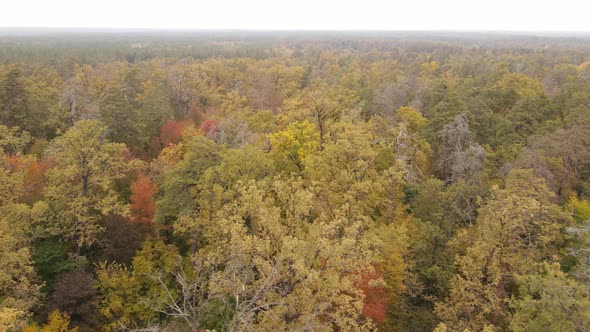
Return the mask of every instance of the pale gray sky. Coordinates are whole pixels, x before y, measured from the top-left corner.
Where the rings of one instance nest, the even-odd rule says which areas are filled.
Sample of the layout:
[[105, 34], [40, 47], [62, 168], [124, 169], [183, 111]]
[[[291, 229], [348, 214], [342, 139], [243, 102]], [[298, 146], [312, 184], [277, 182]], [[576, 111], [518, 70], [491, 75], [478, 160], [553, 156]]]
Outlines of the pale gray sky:
[[468, 0], [360, 0], [356, 1], [338, 0], [188, 0], [17, 0], [0, 0], [0, 27], [88, 27], [194, 29], [257, 29], [318, 30], [498, 30], [521, 31], [590, 31], [590, 0], [498, 0], [490, 1]]

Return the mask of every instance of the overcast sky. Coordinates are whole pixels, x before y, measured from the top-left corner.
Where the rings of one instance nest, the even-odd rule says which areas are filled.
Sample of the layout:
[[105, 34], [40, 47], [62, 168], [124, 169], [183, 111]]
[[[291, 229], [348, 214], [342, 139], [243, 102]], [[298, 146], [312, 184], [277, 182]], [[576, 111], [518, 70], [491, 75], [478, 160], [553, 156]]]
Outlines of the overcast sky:
[[137, 0], [0, 0], [0, 27], [88, 27], [182, 29], [210, 29], [337, 30], [478, 30], [539, 31], [590, 31], [590, 0], [497, 0], [491, 1], [469, 0], [360, 0], [356, 1], [336, 0], [166, 0], [159, 1]]

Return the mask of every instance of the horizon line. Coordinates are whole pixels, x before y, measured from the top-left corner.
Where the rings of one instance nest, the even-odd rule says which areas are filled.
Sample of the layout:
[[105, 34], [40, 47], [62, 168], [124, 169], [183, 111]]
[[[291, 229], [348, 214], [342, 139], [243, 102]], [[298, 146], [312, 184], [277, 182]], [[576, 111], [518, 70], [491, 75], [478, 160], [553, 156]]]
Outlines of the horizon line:
[[297, 28], [217, 28], [187, 27], [123, 27], [101, 26], [77, 26], [73, 27], [63, 26], [0, 26], [0, 30], [59, 30], [82, 31], [88, 30], [99, 31], [149, 31], [192, 32], [363, 32], [417, 33], [508, 33], [531, 34], [590, 34], [590, 30], [529, 30], [507, 29], [343, 29], [335, 28], [331, 29]]

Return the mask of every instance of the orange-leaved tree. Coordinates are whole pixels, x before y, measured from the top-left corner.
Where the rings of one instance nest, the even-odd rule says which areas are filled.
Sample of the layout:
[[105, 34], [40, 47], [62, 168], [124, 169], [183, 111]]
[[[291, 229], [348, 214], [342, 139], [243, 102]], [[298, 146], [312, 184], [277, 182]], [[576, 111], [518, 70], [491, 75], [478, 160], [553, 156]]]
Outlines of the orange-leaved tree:
[[136, 222], [152, 222], [156, 208], [154, 197], [158, 190], [157, 185], [152, 182], [148, 176], [140, 175], [137, 180], [133, 182], [130, 186], [132, 192], [131, 199], [132, 202], [131, 207], [131, 221]]

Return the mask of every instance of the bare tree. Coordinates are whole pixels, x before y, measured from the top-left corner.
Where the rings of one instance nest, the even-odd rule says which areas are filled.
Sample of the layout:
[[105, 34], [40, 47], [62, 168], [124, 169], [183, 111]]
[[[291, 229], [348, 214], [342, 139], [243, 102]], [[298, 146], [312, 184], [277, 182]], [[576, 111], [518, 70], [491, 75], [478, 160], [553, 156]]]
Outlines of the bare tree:
[[447, 181], [452, 183], [462, 179], [469, 183], [478, 183], [479, 181], [486, 157], [485, 149], [480, 145], [473, 141], [467, 117], [463, 114], [459, 114], [449, 123], [445, 125], [439, 134], [442, 145], [441, 153], [438, 165], [443, 178]]
[[73, 77], [64, 84], [60, 97], [60, 104], [63, 106], [67, 106], [70, 110], [70, 118], [72, 122], [85, 119], [90, 119], [96, 116], [97, 107], [93, 103], [91, 98], [83, 81], [82, 83], [78, 77]]
[[[146, 305], [153, 310], [161, 313], [168, 317], [182, 320], [194, 331], [198, 331], [201, 327], [201, 321], [205, 312], [205, 308], [213, 298], [210, 294], [208, 288], [208, 281], [211, 270], [196, 262], [188, 269], [180, 265], [177, 272], [171, 272], [161, 271], [157, 273], [144, 276], [155, 282], [158, 286], [159, 291], [146, 299]], [[143, 329], [140, 331], [159, 331], [155, 325], [147, 330]], [[171, 276], [172, 282], [169, 282]]]

